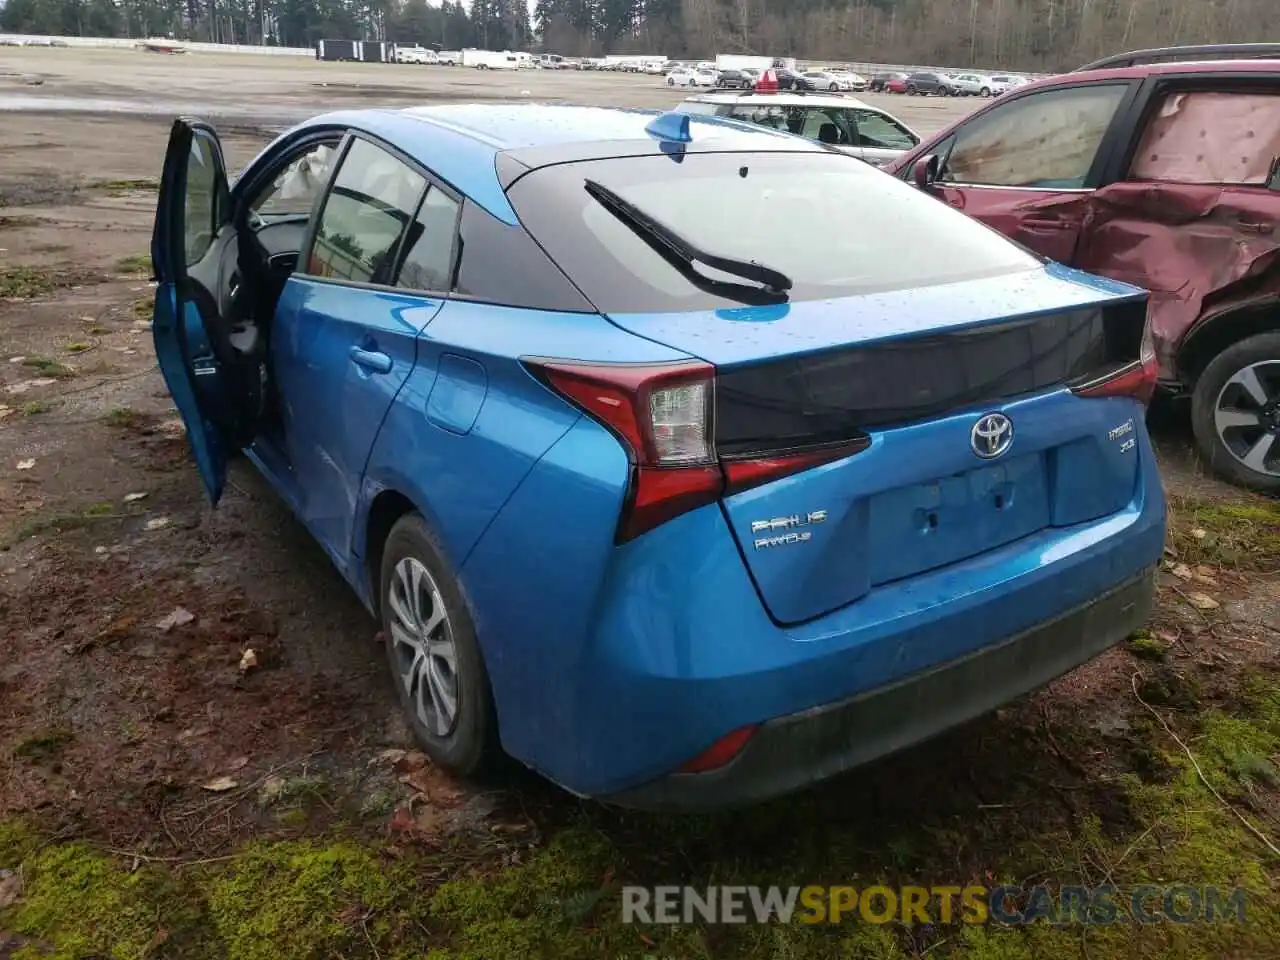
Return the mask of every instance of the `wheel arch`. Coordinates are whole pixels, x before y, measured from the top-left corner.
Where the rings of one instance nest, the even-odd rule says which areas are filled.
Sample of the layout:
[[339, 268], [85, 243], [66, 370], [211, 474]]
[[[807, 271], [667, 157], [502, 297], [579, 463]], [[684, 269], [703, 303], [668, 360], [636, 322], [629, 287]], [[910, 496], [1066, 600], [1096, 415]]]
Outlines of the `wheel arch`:
[[381, 600], [379, 579], [384, 548], [392, 528], [402, 517], [415, 512], [421, 513], [414, 501], [396, 489], [384, 488], [376, 494], [369, 506], [356, 552], [364, 558], [364, 586], [369, 599], [369, 606], [376, 617], [381, 618]]
[[1280, 295], [1269, 295], [1235, 303], [1209, 313], [1192, 326], [1179, 345], [1175, 354], [1174, 370], [1184, 389], [1191, 390], [1198, 378], [1214, 357], [1235, 343], [1257, 334], [1280, 331]]

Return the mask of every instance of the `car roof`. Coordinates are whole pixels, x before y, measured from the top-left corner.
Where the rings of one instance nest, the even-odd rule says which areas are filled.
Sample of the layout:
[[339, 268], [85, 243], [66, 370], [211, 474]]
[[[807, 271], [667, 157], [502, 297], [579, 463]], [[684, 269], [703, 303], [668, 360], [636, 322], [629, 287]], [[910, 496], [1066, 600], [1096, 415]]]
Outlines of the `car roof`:
[[1027, 86], [1052, 86], [1084, 79], [1091, 81], [1101, 79], [1138, 79], [1155, 75], [1191, 73], [1280, 73], [1280, 60], [1249, 59], [1235, 60], [1212, 59], [1208, 60], [1172, 61], [1058, 74], [1035, 81]]
[[741, 103], [748, 104], [756, 102], [781, 104], [787, 106], [795, 106], [816, 104], [823, 105], [839, 105], [848, 107], [872, 109], [879, 113], [883, 111], [856, 98], [827, 93], [757, 92], [752, 91], [743, 93], [705, 93], [691, 96], [684, 102], [697, 102], [723, 104], [730, 103]]
[[[592, 107], [561, 104], [496, 103], [492, 104], [454, 104], [396, 109], [384, 108], [338, 111], [318, 116], [286, 133], [322, 127], [341, 127], [359, 130], [385, 141], [418, 162], [493, 215], [511, 224], [518, 222], [504, 191], [514, 167], [526, 171], [547, 164], [595, 158], [660, 154], [667, 145], [644, 129], [662, 110]], [[784, 133], [722, 119], [681, 114], [689, 120], [690, 142], [681, 145], [685, 151], [821, 151], [821, 147]]]

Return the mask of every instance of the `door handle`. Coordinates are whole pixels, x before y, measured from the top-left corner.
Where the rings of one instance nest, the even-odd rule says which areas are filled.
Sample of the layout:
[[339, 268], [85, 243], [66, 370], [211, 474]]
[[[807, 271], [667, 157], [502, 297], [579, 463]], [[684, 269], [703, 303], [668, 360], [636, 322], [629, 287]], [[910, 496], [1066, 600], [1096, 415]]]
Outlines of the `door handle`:
[[359, 347], [352, 347], [349, 352], [350, 358], [356, 365], [375, 373], [387, 374], [391, 372], [393, 367], [393, 361], [387, 354], [379, 352], [366, 350]]

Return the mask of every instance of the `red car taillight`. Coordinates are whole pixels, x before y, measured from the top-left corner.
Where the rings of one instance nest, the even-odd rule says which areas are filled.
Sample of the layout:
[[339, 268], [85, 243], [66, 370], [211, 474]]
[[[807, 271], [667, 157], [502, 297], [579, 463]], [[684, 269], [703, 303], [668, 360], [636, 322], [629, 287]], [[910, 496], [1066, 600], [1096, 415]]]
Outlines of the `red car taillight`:
[[633, 466], [630, 487], [615, 539], [621, 544], [687, 511], [716, 501], [720, 497], [846, 456], [868, 445], [866, 440], [814, 448], [719, 460], [714, 444], [714, 367], [697, 360], [666, 364], [591, 363], [525, 357], [524, 364], [539, 380], [610, 430], [624, 445]]
[[1117, 369], [1108, 377], [1075, 389], [1077, 395], [1088, 397], [1134, 397], [1145, 405], [1149, 405], [1157, 383], [1158, 365], [1152, 334], [1148, 323], [1144, 329], [1138, 360]]

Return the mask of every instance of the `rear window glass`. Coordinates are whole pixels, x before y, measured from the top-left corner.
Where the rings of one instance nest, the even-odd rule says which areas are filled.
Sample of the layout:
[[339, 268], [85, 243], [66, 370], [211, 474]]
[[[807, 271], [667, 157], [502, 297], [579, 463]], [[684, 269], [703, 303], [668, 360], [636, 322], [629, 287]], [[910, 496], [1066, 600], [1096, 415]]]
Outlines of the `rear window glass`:
[[[839, 153], [775, 153], [656, 155], [587, 161], [544, 167], [518, 180], [508, 194], [524, 226], [599, 309], [609, 312], [668, 312], [742, 305], [718, 292], [701, 289], [586, 191], [587, 179], [602, 185], [706, 253], [764, 264], [792, 278], [789, 300], [814, 300], [939, 284], [1034, 269], [1041, 261], [989, 228], [859, 160]], [[698, 272], [711, 280], [742, 281], [698, 263]]]

